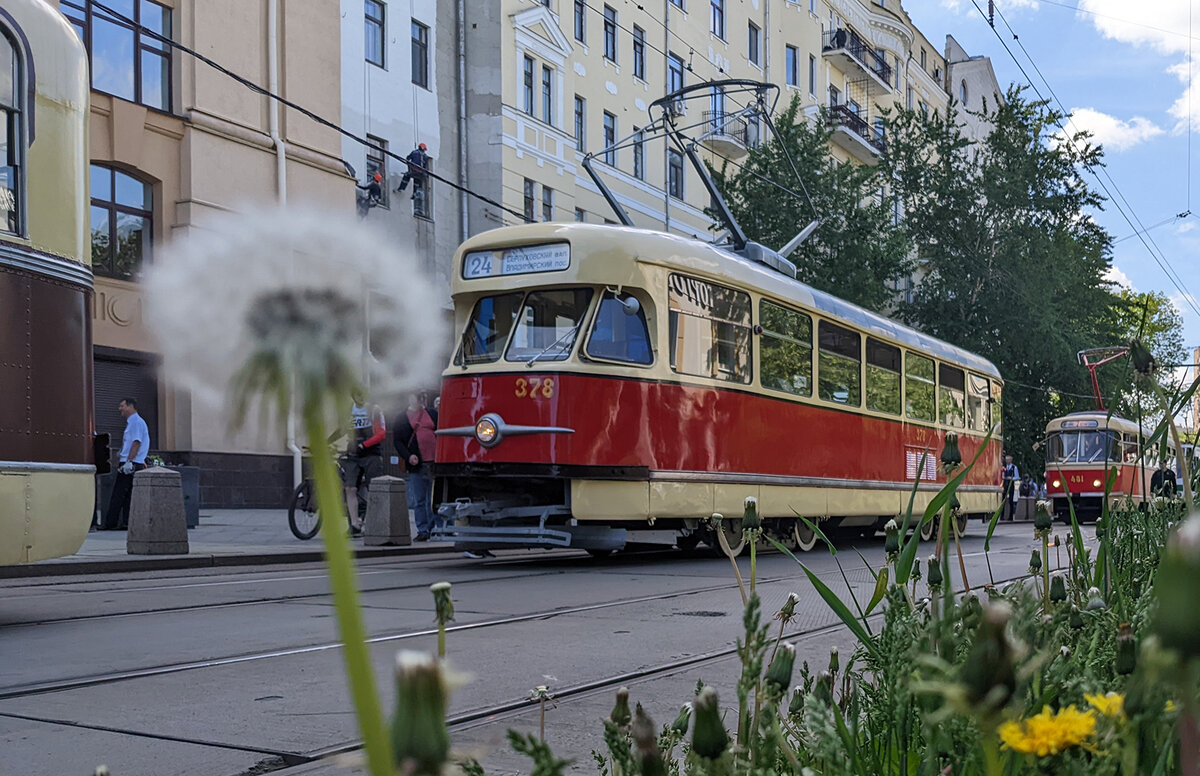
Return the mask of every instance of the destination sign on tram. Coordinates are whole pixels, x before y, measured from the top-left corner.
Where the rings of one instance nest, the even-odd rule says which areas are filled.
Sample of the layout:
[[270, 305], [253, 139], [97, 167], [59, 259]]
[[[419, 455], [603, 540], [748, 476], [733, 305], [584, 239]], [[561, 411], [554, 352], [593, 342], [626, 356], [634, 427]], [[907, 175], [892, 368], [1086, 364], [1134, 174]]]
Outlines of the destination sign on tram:
[[559, 271], [568, 269], [570, 265], [570, 246], [566, 242], [548, 245], [515, 247], [502, 250], [484, 250], [467, 253], [463, 260], [463, 279], [469, 279]]

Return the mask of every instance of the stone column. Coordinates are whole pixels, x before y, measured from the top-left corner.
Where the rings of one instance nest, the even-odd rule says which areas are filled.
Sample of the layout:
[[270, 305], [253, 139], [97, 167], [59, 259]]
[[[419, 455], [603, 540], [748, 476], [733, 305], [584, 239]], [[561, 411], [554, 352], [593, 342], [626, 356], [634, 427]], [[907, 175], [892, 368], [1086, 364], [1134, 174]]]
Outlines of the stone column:
[[180, 472], [154, 466], [135, 473], [131, 502], [127, 540], [127, 554], [187, 554], [189, 550], [185, 509]]
[[385, 475], [373, 478], [369, 488], [367, 514], [364, 522], [363, 535], [365, 545], [393, 545], [406, 546], [411, 544], [406, 484], [404, 479]]

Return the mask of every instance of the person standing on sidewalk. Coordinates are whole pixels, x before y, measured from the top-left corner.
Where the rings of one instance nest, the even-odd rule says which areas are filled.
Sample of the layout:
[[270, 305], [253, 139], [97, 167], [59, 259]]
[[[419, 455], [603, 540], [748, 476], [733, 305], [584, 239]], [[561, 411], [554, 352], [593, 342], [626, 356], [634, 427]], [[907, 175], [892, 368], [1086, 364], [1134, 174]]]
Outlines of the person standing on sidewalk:
[[344, 470], [344, 494], [350, 521], [350, 531], [353, 536], [361, 535], [366, 508], [366, 494], [371, 480], [383, 473], [382, 453], [382, 442], [386, 439], [386, 426], [382, 410], [376, 404], [368, 407], [366, 398], [360, 391], [352, 395], [353, 406], [351, 410], [352, 434], [347, 447]]
[[1005, 464], [1002, 470], [1003, 499], [1001, 520], [1011, 521], [1015, 519], [1017, 492], [1015, 485], [1020, 479], [1018, 467], [1014, 464], [1012, 455], [1005, 455]]
[[124, 398], [120, 402], [117, 408], [126, 421], [116, 478], [108, 506], [100, 530], [127, 530], [128, 520], [135, 472], [146, 468], [145, 459], [150, 447], [150, 438], [147, 424], [137, 412], [135, 398]]
[[407, 408], [396, 420], [393, 441], [398, 454], [405, 464], [408, 506], [413, 510], [417, 533], [415, 541], [428, 541], [435, 524], [431, 503], [432, 474], [430, 465], [434, 462], [436, 446], [437, 410], [426, 409], [427, 395], [414, 393], [409, 395]]

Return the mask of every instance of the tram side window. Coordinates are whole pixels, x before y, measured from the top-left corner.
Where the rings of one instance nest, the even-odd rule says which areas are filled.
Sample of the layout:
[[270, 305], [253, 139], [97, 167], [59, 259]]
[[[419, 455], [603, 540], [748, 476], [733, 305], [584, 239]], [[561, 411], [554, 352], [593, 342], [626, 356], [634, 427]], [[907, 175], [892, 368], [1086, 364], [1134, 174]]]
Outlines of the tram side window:
[[761, 381], [763, 387], [803, 396], [812, 396], [812, 324], [810, 316], [762, 300], [760, 304], [760, 321], [763, 331], [760, 341]]
[[528, 294], [517, 318], [517, 324], [505, 356], [506, 361], [561, 361], [569, 357], [591, 299], [592, 290], [585, 288], [532, 291]]
[[870, 410], [897, 415], [901, 415], [901, 352], [899, 348], [868, 337], [866, 352], [867, 357], [866, 374], [866, 408]]
[[682, 275], [672, 274], [668, 280], [670, 359], [672, 369], [677, 372], [746, 384], [750, 383], [752, 374], [750, 349], [751, 303], [749, 295], [743, 292]]
[[1134, 434], [1123, 434], [1122, 445], [1122, 458], [1124, 463], [1131, 464], [1137, 462], [1139, 454], [1137, 436]]
[[965, 426], [965, 378], [964, 371], [941, 363], [939, 370], [939, 377], [938, 396], [941, 421], [947, 425], [960, 428]]
[[593, 358], [647, 365], [652, 364], [653, 358], [649, 332], [644, 312], [640, 304], [630, 304], [635, 298], [627, 294], [619, 296], [614, 291], [604, 291], [586, 348], [587, 355]]
[[19, 68], [15, 48], [5, 32], [0, 27], [0, 230], [15, 234], [20, 232], [20, 203], [21, 149], [20, 90]]
[[990, 397], [988, 382], [986, 378], [973, 374], [968, 374], [967, 411], [969, 429], [973, 431], [986, 432], [989, 428], [990, 405], [988, 401]]
[[908, 352], [905, 357], [906, 378], [905, 393], [905, 413], [907, 418], [930, 422], [935, 421], [935, 363], [930, 359]]
[[861, 339], [858, 333], [823, 320], [819, 325], [818, 390], [821, 399], [851, 406], [861, 406]]
[[498, 360], [511, 331], [523, 296], [522, 291], [500, 295], [483, 297], [476, 302], [462, 338], [454, 362], [457, 366], [493, 362]]

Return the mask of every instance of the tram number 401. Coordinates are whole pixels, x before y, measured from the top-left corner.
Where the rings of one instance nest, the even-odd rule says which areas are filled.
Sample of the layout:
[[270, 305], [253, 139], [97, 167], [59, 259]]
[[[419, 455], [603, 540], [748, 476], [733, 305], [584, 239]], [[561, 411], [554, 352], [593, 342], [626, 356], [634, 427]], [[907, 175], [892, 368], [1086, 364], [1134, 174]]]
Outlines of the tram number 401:
[[516, 379], [514, 393], [517, 398], [553, 398], [555, 391], [555, 384], [553, 378], [532, 377], [528, 378], [521, 377]]

